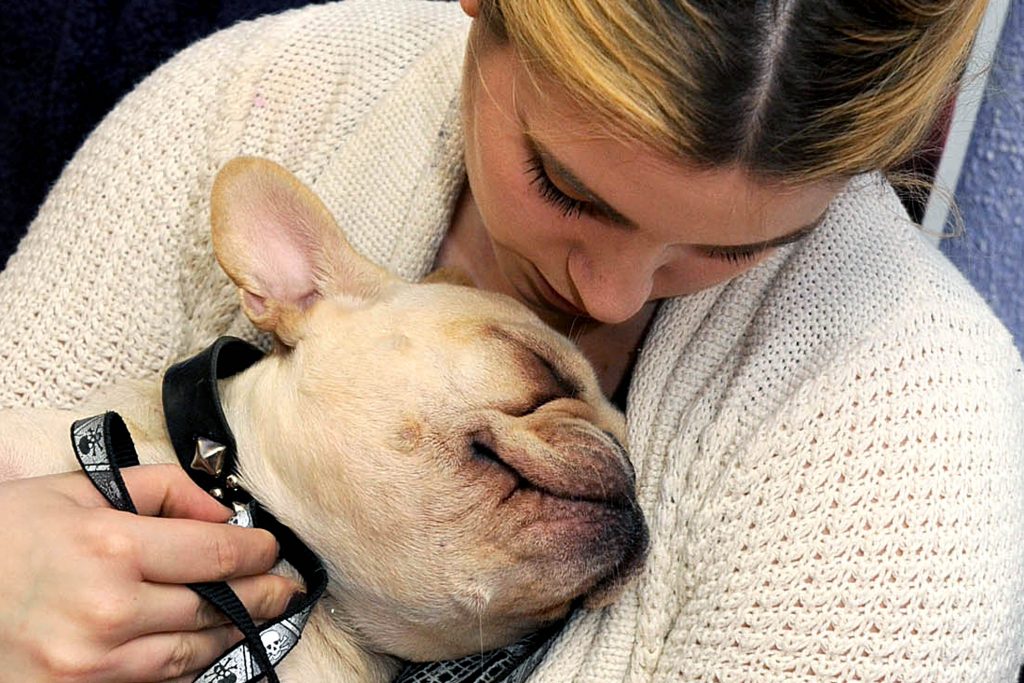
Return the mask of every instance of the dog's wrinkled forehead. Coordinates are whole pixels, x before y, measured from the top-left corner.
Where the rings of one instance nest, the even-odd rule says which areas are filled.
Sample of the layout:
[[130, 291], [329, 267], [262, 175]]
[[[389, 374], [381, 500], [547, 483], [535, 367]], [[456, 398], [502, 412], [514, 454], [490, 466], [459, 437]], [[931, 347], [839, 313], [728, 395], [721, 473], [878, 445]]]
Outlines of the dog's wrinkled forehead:
[[505, 296], [457, 285], [414, 285], [410, 294], [422, 315], [432, 300], [450, 313], [436, 316], [439, 335], [453, 343], [485, 354], [493, 360], [500, 356], [507, 369], [515, 368], [525, 382], [547, 387], [552, 396], [580, 398], [585, 394], [593, 372], [577, 348], [568, 340], [550, 328], [525, 307]]
[[522, 306], [504, 296], [447, 283], [421, 284], [397, 283], [366, 305], [355, 308], [326, 301], [317, 325], [311, 327], [305, 343], [314, 358], [305, 365], [318, 393], [330, 395], [337, 383], [344, 395], [367, 394], [394, 395], [398, 388], [404, 406], [420, 405], [450, 411], [490, 408], [520, 416], [556, 399], [574, 399], [595, 405], [603, 401], [594, 371], [575, 346]]

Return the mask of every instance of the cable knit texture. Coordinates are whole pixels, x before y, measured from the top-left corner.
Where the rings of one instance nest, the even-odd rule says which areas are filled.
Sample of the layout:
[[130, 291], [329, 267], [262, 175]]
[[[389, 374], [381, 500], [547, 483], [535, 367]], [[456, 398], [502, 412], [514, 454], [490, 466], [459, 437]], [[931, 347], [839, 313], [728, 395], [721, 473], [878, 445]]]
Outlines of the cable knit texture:
[[[653, 540], [649, 562], [631, 589], [608, 610], [578, 613], [531, 680], [540, 683], [644, 681], [1013, 681], [1024, 647], [1024, 372], [1007, 332], [945, 258], [918, 238], [890, 189], [877, 176], [855, 178], [814, 235], [726, 285], [662, 305], [636, 369], [628, 405], [630, 447]], [[404, 277], [419, 278], [430, 268], [464, 177], [458, 110], [459, 76], [468, 23], [455, 4], [398, 0], [349, 0], [241, 24], [191, 47], [148, 78], [111, 113], [65, 170], [19, 250], [0, 277], [0, 405], [70, 406], [112, 380], [148, 375], [224, 333], [257, 338], [238, 310], [235, 292], [210, 255], [207, 195], [219, 165], [239, 153], [271, 157], [294, 171], [326, 200], [358, 250]]]

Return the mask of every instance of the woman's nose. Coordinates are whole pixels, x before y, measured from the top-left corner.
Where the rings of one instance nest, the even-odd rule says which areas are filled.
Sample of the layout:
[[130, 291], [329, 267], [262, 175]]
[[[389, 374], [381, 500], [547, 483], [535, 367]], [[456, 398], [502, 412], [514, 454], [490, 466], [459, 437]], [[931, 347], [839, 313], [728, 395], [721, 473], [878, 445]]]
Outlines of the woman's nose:
[[600, 322], [611, 324], [623, 323], [638, 313], [651, 295], [655, 274], [660, 266], [657, 253], [653, 251], [642, 253], [636, 250], [606, 249], [597, 254], [583, 250], [571, 251], [568, 260], [568, 272], [581, 304], [590, 317]]

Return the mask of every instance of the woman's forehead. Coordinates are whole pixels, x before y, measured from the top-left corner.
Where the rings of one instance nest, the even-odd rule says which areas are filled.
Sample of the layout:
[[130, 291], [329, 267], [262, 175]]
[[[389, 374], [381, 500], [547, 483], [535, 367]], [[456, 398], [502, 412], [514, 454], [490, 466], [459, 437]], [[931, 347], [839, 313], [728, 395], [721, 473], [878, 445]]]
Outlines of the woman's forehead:
[[498, 121], [490, 122], [521, 141], [525, 150], [539, 152], [553, 181], [566, 180], [573, 189], [586, 189], [585, 194], [599, 199], [632, 226], [651, 239], [662, 242], [722, 246], [747, 245], [778, 239], [816, 224], [843, 183], [821, 181], [800, 186], [766, 182], [738, 166], [703, 168], [612, 128], [586, 110], [586, 106], [570, 97], [558, 83], [526, 68], [513, 47], [492, 46], [469, 76], [482, 84], [474, 96], [489, 98], [496, 106]]
[[525, 140], [539, 152], [550, 175], [606, 205], [626, 221], [615, 221], [649, 232], [666, 241], [718, 246], [743, 245], [782, 238], [817, 222], [843, 183], [822, 181], [796, 186], [763, 180], [738, 165], [704, 169], [620, 134], [595, 134], [582, 115], [571, 106], [557, 106], [557, 96], [548, 96], [546, 103], [528, 96], [517, 100], [517, 115]]

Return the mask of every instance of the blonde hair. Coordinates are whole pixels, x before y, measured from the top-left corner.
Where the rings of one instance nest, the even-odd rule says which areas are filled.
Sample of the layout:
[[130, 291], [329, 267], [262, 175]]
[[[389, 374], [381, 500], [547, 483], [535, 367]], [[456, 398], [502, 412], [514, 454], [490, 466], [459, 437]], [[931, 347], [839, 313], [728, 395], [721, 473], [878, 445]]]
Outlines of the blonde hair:
[[491, 35], [513, 44], [529, 70], [559, 84], [571, 98], [594, 113], [601, 125], [703, 167], [740, 164], [756, 175], [790, 184], [840, 178], [871, 170], [889, 170], [907, 158], [928, 131], [954, 89], [984, 11], [985, 0], [757, 0], [749, 2], [687, 0], [482, 0], [482, 17]]

